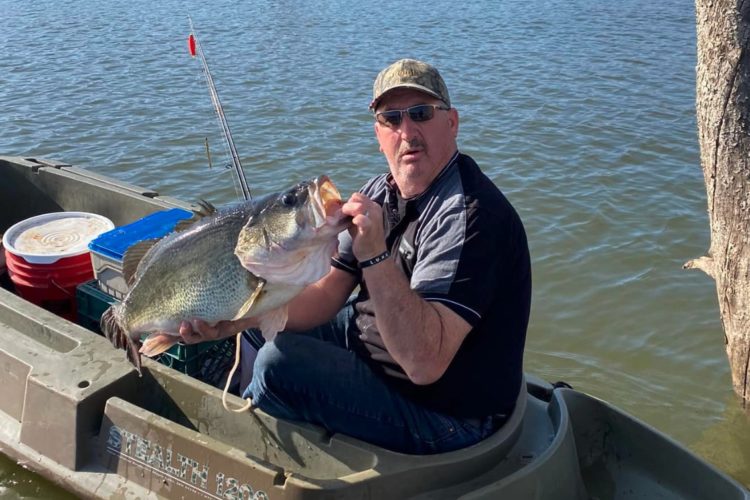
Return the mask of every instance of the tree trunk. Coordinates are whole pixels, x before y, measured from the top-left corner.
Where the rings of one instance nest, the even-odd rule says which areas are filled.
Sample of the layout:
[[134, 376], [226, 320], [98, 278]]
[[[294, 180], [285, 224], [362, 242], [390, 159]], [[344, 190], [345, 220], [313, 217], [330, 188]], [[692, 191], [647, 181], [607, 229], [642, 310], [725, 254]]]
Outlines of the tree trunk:
[[686, 263], [684, 267], [702, 269], [715, 280], [721, 317], [734, 390], [742, 399], [743, 406], [750, 403], [750, 136], [750, 53], [748, 46], [750, 19], [750, 0], [696, 0], [697, 28], [697, 116], [702, 168], [706, 185], [711, 241], [707, 255]]

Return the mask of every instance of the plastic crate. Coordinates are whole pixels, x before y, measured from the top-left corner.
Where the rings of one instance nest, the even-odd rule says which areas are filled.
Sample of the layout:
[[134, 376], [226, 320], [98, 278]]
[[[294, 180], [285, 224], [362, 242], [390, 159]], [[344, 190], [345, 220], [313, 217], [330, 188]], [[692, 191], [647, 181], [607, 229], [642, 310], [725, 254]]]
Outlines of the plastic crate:
[[[235, 348], [234, 337], [231, 338], [189, 345], [178, 343], [162, 354], [153, 358], [162, 364], [206, 382], [217, 387], [221, 387], [226, 373], [234, 358]], [[95, 279], [77, 286], [76, 294], [78, 311], [78, 324], [101, 335], [100, 319], [105, 310], [120, 301], [100, 289]]]
[[129, 289], [122, 274], [122, 266], [124, 254], [130, 246], [144, 240], [160, 238], [171, 232], [179, 221], [192, 217], [193, 213], [187, 210], [175, 208], [153, 213], [132, 223], [118, 227], [100, 235], [89, 243], [93, 268], [98, 287], [103, 291], [118, 299], [122, 299]]
[[234, 337], [231, 338], [189, 345], [181, 344], [176, 344], [167, 351], [156, 358], [160, 363], [210, 384], [219, 387], [233, 359], [235, 350]]
[[95, 279], [76, 286], [77, 318], [78, 324], [92, 331], [101, 334], [100, 323], [100, 319], [105, 310], [114, 304], [118, 303], [117, 299], [100, 290]]

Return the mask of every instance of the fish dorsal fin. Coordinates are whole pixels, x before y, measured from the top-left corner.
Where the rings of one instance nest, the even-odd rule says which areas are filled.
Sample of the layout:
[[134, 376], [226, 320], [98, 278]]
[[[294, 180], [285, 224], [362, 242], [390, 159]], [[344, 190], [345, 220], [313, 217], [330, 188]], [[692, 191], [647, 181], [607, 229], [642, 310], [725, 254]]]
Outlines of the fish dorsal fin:
[[160, 239], [161, 238], [140, 241], [129, 247], [126, 251], [123, 258], [123, 266], [122, 273], [125, 280], [129, 287], [133, 283], [136, 272], [140, 263], [145, 256]]
[[[135, 278], [138, 267], [144, 258], [148, 253], [164, 237], [145, 240], [138, 242], [128, 248], [125, 253], [123, 259], [123, 268], [122, 273], [125, 280], [130, 288]], [[215, 206], [206, 200], [201, 199], [194, 205], [193, 214], [190, 218], [179, 220], [170, 233], [177, 233], [185, 230], [204, 218], [214, 214], [218, 211]]]
[[192, 218], [180, 220], [175, 226], [173, 230], [175, 232], [179, 232], [183, 231], [187, 229], [197, 222], [200, 219], [196, 219], [195, 216], [191, 217]]
[[217, 212], [217, 208], [211, 203], [204, 199], [200, 199], [195, 205], [199, 208], [192, 210], [195, 214], [201, 217], [204, 217], [212, 215]]
[[181, 220], [176, 224], [173, 230], [175, 232], [180, 232], [185, 230], [192, 226], [192, 225], [206, 217], [213, 215], [217, 212], [217, 208], [213, 204], [201, 198], [198, 202], [193, 205], [196, 208], [192, 208], [193, 214], [190, 218]]

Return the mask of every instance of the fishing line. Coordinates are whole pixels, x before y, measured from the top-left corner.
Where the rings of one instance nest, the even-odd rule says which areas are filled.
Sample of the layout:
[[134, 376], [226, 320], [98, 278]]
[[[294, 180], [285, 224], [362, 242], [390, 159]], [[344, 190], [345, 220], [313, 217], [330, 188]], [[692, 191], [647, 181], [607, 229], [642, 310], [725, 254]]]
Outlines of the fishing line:
[[205, 140], [205, 146], [206, 154], [208, 162], [209, 169], [212, 169], [212, 163], [209, 145], [208, 137], [206, 137]]
[[[191, 17], [188, 16], [191, 32], [188, 38], [188, 45], [191, 56], [198, 55], [202, 64], [202, 69], [218, 121], [224, 137], [225, 149], [231, 161], [229, 167], [233, 168], [235, 175], [231, 178], [236, 181], [235, 188], [239, 187], [239, 191], [245, 200], [253, 200], [249, 188], [231, 133], [220, 99], [212, 78], [204, 52], [196, 34]], [[222, 404], [226, 410], [239, 413], [249, 410], [252, 406], [252, 400], [248, 397], [246, 405], [236, 408], [230, 408], [226, 399], [232, 379], [240, 363], [242, 332], [236, 336], [235, 360], [227, 378], [226, 384], [222, 393]], [[207, 138], [206, 141], [206, 150], [210, 167], [211, 161]]]
[[191, 32], [188, 38], [188, 45], [191, 56], [195, 57], [198, 56], [201, 62], [203, 72], [212, 102], [223, 134], [225, 145], [228, 149], [229, 156], [235, 175], [233, 178], [238, 182], [241, 189], [242, 195], [245, 200], [253, 200], [250, 191], [231, 133], [227, 120], [206, 59], [204, 51], [195, 31], [191, 17], [188, 16]]
[[[210, 135], [204, 136], [203, 147], [208, 165], [209, 175], [213, 177], [217, 176], [223, 179], [228, 175], [234, 191], [238, 199], [242, 199], [243, 195], [241, 187], [234, 175], [231, 163], [229, 160], [231, 154], [224, 139], [217, 141], [212, 132], [206, 132]], [[206, 85], [206, 81], [201, 72], [194, 74], [195, 83], [199, 85]], [[219, 122], [218, 117], [211, 105], [213, 117]], [[216, 170], [214, 170], [214, 159], [216, 159]], [[215, 148], [210, 144], [220, 144]]]

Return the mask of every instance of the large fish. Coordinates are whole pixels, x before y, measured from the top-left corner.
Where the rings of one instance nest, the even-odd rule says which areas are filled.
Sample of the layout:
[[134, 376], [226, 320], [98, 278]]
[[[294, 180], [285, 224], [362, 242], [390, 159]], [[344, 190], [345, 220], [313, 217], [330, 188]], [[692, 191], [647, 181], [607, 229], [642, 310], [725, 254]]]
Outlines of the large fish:
[[[337, 235], [348, 226], [350, 219], [341, 213], [341, 198], [335, 186], [327, 177], [321, 176], [255, 202], [245, 202], [226, 209], [216, 210], [209, 206], [208, 214], [185, 229], [177, 231], [157, 242], [142, 242], [128, 249], [123, 260], [123, 274], [131, 285], [122, 302], [109, 308], [101, 317], [102, 330], [117, 348], [125, 348], [140, 374], [140, 354], [154, 356], [165, 351], [180, 339], [178, 331], [182, 320], [201, 319], [209, 323], [252, 316], [258, 317], [263, 335], [268, 339], [284, 328], [287, 318], [287, 303], [305, 287], [323, 277], [330, 270], [330, 259], [337, 246]], [[141, 337], [147, 333], [151, 334], [141, 343]]]

